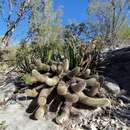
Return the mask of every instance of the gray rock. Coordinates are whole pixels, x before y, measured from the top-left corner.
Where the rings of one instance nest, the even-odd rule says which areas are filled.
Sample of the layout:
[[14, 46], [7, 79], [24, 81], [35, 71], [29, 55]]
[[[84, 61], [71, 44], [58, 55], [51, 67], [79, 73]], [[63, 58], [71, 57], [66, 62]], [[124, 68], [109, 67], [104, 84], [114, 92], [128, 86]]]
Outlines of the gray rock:
[[25, 110], [26, 110], [26, 108], [17, 103], [16, 104], [12, 104], [1, 110], [0, 111], [0, 124], [3, 120], [5, 123], [6, 126], [7, 124], [7, 129], [5, 130], [62, 130], [62, 128], [54, 123], [50, 120], [42, 119], [44, 120], [33, 120], [29, 118], [29, 114], [27, 114]]
[[0, 87], [0, 102], [2, 102], [8, 100], [13, 94], [13, 93], [16, 89], [15, 85], [13, 84], [15, 83], [10, 83], [6, 84]]
[[90, 126], [91, 130], [97, 130], [96, 126], [93, 124], [91, 124], [91, 128]]
[[108, 126], [106, 129], [107, 130], [114, 130], [116, 129]]
[[128, 96], [123, 95], [119, 95], [118, 99], [123, 101], [125, 103], [130, 103], [130, 98], [126, 97]]
[[7, 77], [7, 76], [0, 74], [0, 86], [4, 85], [5, 81], [5, 80]]
[[109, 78], [105, 78], [104, 85], [103, 86], [109, 91], [114, 94], [118, 95], [120, 92], [120, 88], [118, 84], [113, 80]]
[[[62, 128], [51, 121], [53, 120], [48, 120], [44, 117], [42, 120], [34, 120], [30, 119], [30, 115], [26, 112], [26, 110], [31, 101], [32, 100], [26, 100], [22, 101], [16, 100], [18, 101], [11, 100], [6, 104], [4, 104], [0, 105], [0, 129], [7, 127], [6, 130], [62, 130]], [[4, 83], [4, 85], [0, 86], [0, 102], [4, 102], [8, 100], [11, 96], [12, 98], [13, 92], [14, 92], [16, 88], [15, 84], [11, 82], [12, 83]]]

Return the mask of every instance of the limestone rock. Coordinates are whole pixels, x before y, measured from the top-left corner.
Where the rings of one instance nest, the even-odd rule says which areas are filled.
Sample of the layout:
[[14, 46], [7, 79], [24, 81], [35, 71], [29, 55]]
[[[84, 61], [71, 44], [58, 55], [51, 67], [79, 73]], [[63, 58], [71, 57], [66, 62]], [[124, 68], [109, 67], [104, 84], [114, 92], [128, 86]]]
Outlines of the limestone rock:
[[120, 92], [120, 88], [118, 84], [113, 80], [109, 78], [105, 78], [104, 85], [105, 88], [112, 93], [118, 95]]
[[7, 109], [0, 110], [0, 122], [5, 121], [6, 126], [7, 124], [7, 129], [5, 130], [62, 130], [62, 128], [58, 128], [60, 127], [53, 122], [48, 120], [43, 119], [43, 120], [36, 121], [38, 120], [32, 120], [27, 116], [29, 115], [25, 112], [25, 108], [19, 104], [15, 103], [17, 104], [10, 104], [10, 105], [5, 108]]
[[0, 87], [0, 102], [2, 102], [8, 100], [13, 94], [16, 89], [16, 85], [15, 87], [14, 83], [9, 83], [7, 84], [6, 84]]

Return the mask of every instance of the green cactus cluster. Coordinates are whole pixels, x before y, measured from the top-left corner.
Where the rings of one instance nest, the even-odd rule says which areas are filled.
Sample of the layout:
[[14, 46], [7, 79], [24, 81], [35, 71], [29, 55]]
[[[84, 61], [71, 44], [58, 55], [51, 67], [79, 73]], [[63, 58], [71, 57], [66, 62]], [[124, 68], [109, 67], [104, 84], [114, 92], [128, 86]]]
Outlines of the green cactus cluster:
[[[48, 103], [48, 98], [54, 89], [56, 90], [55, 95], [54, 97], [58, 95], [63, 97], [62, 105], [63, 103], [65, 107], [61, 107], [60, 110], [62, 111], [61, 114], [56, 117], [56, 121], [58, 124], [62, 124], [65, 120], [69, 118], [70, 110], [73, 105], [73, 104], [80, 103], [89, 106], [94, 107], [105, 106], [109, 105], [110, 101], [106, 98], [99, 98], [95, 96], [99, 93], [100, 88], [101, 88], [98, 75], [95, 78], [95, 75], [91, 75], [91, 70], [87, 69], [83, 74], [81, 67], [76, 67], [71, 70], [69, 68], [69, 60], [67, 59], [62, 62], [57, 62], [53, 61], [47, 64], [40, 62], [42, 61], [36, 60], [35, 63], [35, 69], [32, 70], [30, 74], [25, 74], [22, 78], [26, 84], [31, 84], [32, 86], [38, 82], [39, 83], [43, 85], [43, 86], [39, 88], [39, 87], [36, 86], [32, 88], [26, 88], [24, 92], [27, 96], [31, 97], [35, 100], [36, 98], [37, 105], [37, 109], [33, 114], [36, 120], [37, 119], [42, 119], [45, 113], [46, 113], [46, 109], [49, 104]], [[84, 92], [87, 88], [88, 90], [89, 91], [85, 92]]]

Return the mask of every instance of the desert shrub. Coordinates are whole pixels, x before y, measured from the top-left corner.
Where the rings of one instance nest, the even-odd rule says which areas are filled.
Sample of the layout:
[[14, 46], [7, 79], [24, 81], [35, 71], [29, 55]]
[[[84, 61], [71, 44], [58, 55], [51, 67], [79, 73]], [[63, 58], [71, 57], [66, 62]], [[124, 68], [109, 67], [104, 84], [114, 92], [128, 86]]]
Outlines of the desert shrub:
[[9, 45], [6, 49], [7, 53], [4, 55], [5, 59], [6, 60], [8, 65], [10, 66], [14, 66], [16, 63], [16, 53], [18, 46], [16, 45]]
[[17, 50], [16, 55], [16, 66], [25, 72], [31, 72], [32, 68], [31, 67], [31, 50], [29, 46], [25, 45], [21, 45]]
[[16, 64], [16, 53], [18, 46], [14, 45], [11, 45], [7, 46], [4, 50], [0, 50], [0, 71], [2, 72], [6, 71], [9, 67], [14, 67]]
[[24, 45], [22, 44], [20, 48], [17, 50], [16, 55], [16, 61], [17, 67], [24, 71], [25, 72], [31, 72], [35, 65], [35, 61], [36, 59], [40, 59], [43, 63], [46, 63], [50, 61], [51, 60], [57, 60], [56, 54], [60, 54], [63, 53], [62, 50], [63, 49], [61, 46], [60, 50], [56, 45], [54, 46], [53, 47], [51, 43], [45, 44], [32, 43], [30, 44], [24, 44]]

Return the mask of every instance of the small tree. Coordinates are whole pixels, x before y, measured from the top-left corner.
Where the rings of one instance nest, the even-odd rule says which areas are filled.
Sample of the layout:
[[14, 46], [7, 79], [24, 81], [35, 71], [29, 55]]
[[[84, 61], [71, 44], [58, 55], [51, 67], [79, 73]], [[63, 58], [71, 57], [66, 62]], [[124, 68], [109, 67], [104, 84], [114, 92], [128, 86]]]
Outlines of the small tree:
[[[5, 32], [5, 33], [2, 39], [1, 40], [1, 44], [2, 44], [0, 48], [3, 49], [7, 46], [8, 46], [9, 41], [12, 35], [16, 28], [23, 18], [25, 14], [25, 13], [29, 8], [30, 0], [25, 0], [21, 1], [17, 0], [4, 0], [0, 2], [0, 9], [1, 15], [2, 15], [8, 16], [4, 19], [2, 19], [6, 21], [7, 29]], [[8, 6], [7, 7], [5, 10], [4, 6]], [[6, 15], [5, 14], [6, 11]]]
[[[17, 58], [16, 58], [18, 66], [22, 68], [23, 70], [30, 71], [31, 69], [31, 67], [28, 69], [29, 66], [33, 60], [29, 60], [32, 59], [39, 59], [43, 62], [46, 63], [46, 62], [55, 58], [56, 54], [60, 54], [63, 53], [62, 48], [63, 50], [64, 42], [62, 36], [62, 28], [60, 24], [61, 20], [60, 18], [61, 14], [61, 9], [59, 9], [55, 11], [53, 8], [52, 4], [52, 0], [33, 0], [31, 3], [31, 7], [29, 21], [29, 29], [28, 36], [29, 42], [27, 42], [27, 45], [24, 41], [25, 47], [23, 45], [20, 53], [19, 49], [17, 53]], [[24, 69], [20, 66], [22, 66], [27, 69]], [[22, 53], [23, 51], [24, 53], [24, 54]]]
[[90, 0], [89, 3], [88, 13], [89, 19], [90, 21], [88, 23], [94, 26], [96, 30], [97, 35], [96, 37], [102, 41], [106, 43], [108, 44], [106, 45], [110, 45], [112, 44], [117, 40], [119, 31], [121, 31], [122, 26], [124, 26], [124, 24], [127, 24], [127, 11], [128, 6], [127, 2], [129, 1], [125, 0], [97, 0]]
[[123, 41], [128, 41], [130, 38], [130, 26], [127, 24], [123, 24], [125, 25], [122, 25], [117, 35], [119, 38], [120, 39]]
[[53, 8], [52, 4], [52, 0], [37, 0], [39, 1], [34, 1], [32, 4], [32, 10], [29, 21], [29, 38], [30, 38], [32, 43], [35, 43], [40, 47], [48, 46], [48, 50], [50, 50], [50, 54], [59, 51], [63, 46], [62, 32], [62, 28], [60, 23], [61, 21], [60, 17], [61, 17], [62, 10], [59, 7], [59, 9], [55, 11]]

